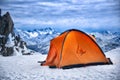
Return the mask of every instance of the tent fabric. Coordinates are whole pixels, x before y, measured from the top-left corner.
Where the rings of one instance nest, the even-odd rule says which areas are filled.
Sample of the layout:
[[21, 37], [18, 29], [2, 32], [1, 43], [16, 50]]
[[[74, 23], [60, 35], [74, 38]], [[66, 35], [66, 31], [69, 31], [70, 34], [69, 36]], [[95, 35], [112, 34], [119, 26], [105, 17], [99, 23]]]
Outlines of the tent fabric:
[[85, 65], [87, 64], [102, 63], [106, 64], [110, 62], [109, 61], [106, 57], [101, 49], [92, 37], [83, 32], [78, 30], [72, 29], [73, 30], [69, 30], [64, 32], [57, 37], [51, 40], [50, 45], [50, 47], [47, 58], [46, 59], [45, 63], [43, 63], [43, 66], [56, 66], [57, 68], [61, 68], [66, 66], [82, 64]]

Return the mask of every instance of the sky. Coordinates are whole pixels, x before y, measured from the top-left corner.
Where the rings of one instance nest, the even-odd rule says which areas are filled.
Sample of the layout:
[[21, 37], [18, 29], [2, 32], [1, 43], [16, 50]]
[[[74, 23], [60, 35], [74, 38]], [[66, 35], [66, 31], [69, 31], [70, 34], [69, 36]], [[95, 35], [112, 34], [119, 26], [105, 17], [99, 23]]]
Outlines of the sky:
[[52, 27], [54, 28], [63, 30], [68, 29], [77, 29], [96, 30], [119, 30], [120, 28], [120, 0], [2, 0], [2, 1], [0, 0], [0, 7], [2, 10], [2, 14], [3, 14], [8, 11], [9, 11], [11, 15], [14, 22], [14, 27], [16, 28], [27, 29], [31, 29], [48, 27]]

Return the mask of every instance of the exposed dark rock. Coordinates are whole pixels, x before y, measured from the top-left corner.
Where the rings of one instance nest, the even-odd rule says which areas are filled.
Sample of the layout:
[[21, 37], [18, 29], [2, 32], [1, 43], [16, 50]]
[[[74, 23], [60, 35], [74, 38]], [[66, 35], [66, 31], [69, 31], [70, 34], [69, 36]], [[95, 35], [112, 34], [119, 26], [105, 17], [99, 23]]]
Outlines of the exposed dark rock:
[[5, 56], [9, 56], [13, 54], [13, 47], [4, 47], [2, 51], [1, 52], [2, 55]]
[[0, 37], [0, 45], [4, 45], [3, 46], [5, 45], [7, 41], [7, 37]]
[[33, 55], [30, 53], [23, 53], [23, 55]]
[[23, 50], [25, 45], [26, 47], [26, 43], [23, 41], [21, 41], [20, 44], [20, 48], [23, 48]]
[[16, 49], [19, 53], [19, 49], [17, 48]]
[[11, 47], [6, 47], [5, 45], [8, 39], [8, 35], [11, 33], [13, 33], [13, 29], [14, 23], [13, 25], [13, 20], [12, 20], [10, 15], [9, 12], [8, 12], [2, 16], [1, 15], [1, 8], [0, 11], [0, 45], [2, 49], [0, 50], [2, 51], [0, 51], [3, 56], [8, 56], [12, 54], [13, 52], [13, 48]]
[[[25, 54], [25, 50], [24, 50], [26, 46], [26, 42], [22, 41], [20, 37], [20, 35], [15, 35], [13, 28], [14, 30], [14, 24], [12, 19], [9, 13], [10, 12], [8, 12], [2, 16], [1, 15], [1, 8], [0, 11], [0, 54], [2, 54], [4, 56], [8, 56], [13, 55], [15, 49], [17, 52], [17, 53], [22, 54], [20, 53]], [[22, 49], [19, 49], [20, 48]], [[22, 52], [19, 52], [20, 51]]]
[[3, 35], [8, 36], [10, 32], [11, 34], [13, 32], [13, 28], [14, 24], [13, 25], [13, 20], [12, 20], [10, 15], [8, 11], [7, 13], [2, 16], [1, 15], [0, 24], [0, 34]]

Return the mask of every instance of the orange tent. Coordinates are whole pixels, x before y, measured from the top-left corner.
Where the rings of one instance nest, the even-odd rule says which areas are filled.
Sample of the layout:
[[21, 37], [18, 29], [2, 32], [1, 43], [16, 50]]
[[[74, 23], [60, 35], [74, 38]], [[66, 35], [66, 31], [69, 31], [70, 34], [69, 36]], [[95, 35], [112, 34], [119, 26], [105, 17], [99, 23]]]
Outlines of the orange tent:
[[71, 66], [75, 67], [85, 65], [83, 66], [88, 65], [95, 64], [93, 65], [100, 64], [109, 64], [111, 62], [110, 59], [107, 59], [103, 52], [96, 42], [90, 36], [83, 32], [78, 30], [72, 29], [73, 30], [69, 30], [64, 32], [57, 37], [51, 40], [50, 45], [50, 47], [48, 55], [45, 62], [41, 65], [44, 66], [54, 66], [58, 68], [64, 68], [73, 67]]

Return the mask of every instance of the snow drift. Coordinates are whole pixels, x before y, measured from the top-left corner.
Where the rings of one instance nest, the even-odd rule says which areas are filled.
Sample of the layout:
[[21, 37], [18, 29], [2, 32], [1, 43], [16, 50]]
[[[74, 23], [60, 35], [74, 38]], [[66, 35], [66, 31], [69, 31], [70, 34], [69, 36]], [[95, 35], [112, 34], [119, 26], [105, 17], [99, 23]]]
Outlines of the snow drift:
[[120, 47], [115, 49], [114, 49], [106, 53], [105, 53], [107, 57], [110, 57], [113, 62], [113, 65], [106, 65], [90, 66], [78, 68], [68, 69], [65, 70], [61, 69], [51, 69], [47, 67], [39, 66], [41, 65], [37, 63], [37, 61], [42, 60], [44, 60], [46, 57], [46, 55], [39, 54], [27, 56], [20, 56], [4, 57], [0, 56], [0, 80], [97, 80], [119, 80], [120, 78], [120, 71], [119, 66], [120, 68], [120, 62], [119, 58], [120, 56], [119, 51], [120, 53]]

